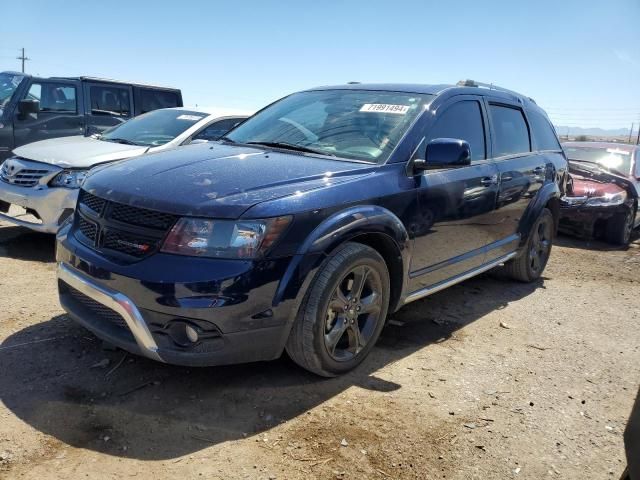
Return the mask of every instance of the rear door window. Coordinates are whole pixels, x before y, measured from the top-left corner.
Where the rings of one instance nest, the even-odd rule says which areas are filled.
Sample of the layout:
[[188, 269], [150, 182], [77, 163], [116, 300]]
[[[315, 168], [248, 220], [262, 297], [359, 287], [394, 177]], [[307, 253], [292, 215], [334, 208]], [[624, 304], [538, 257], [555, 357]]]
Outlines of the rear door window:
[[211, 124], [199, 132], [192, 138], [195, 140], [203, 140], [212, 141], [220, 139], [223, 136], [237, 124], [244, 120], [244, 117], [236, 118], [234, 117], [220, 120]]
[[529, 132], [522, 110], [517, 108], [500, 105], [490, 104], [489, 111], [494, 134], [493, 147], [493, 156], [498, 157], [508, 155], [531, 152]]
[[45, 112], [72, 113], [77, 113], [76, 87], [65, 83], [47, 82], [38, 82], [31, 85], [27, 94], [27, 99], [38, 100], [40, 103], [40, 111]]
[[548, 120], [544, 115], [534, 110], [528, 112], [528, 118], [530, 122], [535, 148], [537, 150], [552, 150], [556, 151], [561, 150], [561, 148], [554, 129]]
[[173, 92], [159, 90], [145, 89], [140, 89], [140, 99], [141, 105], [139, 105], [140, 113], [144, 113], [158, 109], [165, 108], [171, 108], [180, 106], [177, 93]]
[[129, 88], [106, 85], [90, 85], [90, 95], [91, 113], [94, 115], [108, 115], [122, 117], [127, 117], [131, 116], [131, 101]]
[[472, 161], [482, 160], [486, 158], [485, 134], [482, 113], [480, 105], [478, 101], [470, 100], [456, 103], [447, 108], [444, 112], [436, 121], [429, 133], [425, 148], [428, 141], [438, 138], [453, 138], [467, 141], [471, 147]]

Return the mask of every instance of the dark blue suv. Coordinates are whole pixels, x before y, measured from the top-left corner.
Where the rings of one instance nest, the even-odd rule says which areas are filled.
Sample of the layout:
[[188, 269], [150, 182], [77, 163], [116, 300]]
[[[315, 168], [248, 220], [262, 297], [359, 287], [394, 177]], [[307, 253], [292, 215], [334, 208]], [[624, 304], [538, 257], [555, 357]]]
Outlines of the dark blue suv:
[[500, 88], [465, 80], [457, 85], [352, 85], [319, 88], [296, 93], [275, 102], [235, 128], [219, 142], [190, 146], [101, 168], [85, 180], [74, 218], [59, 232], [57, 254], [60, 301], [70, 316], [100, 337], [130, 352], [168, 363], [201, 366], [275, 359], [285, 350], [296, 363], [320, 375], [331, 376], [349, 371], [363, 360], [377, 341], [388, 314], [408, 303], [500, 265], [508, 276], [525, 283], [537, 280], [545, 269], [558, 223], [559, 203], [566, 182], [567, 162], [546, 114], [528, 97]]

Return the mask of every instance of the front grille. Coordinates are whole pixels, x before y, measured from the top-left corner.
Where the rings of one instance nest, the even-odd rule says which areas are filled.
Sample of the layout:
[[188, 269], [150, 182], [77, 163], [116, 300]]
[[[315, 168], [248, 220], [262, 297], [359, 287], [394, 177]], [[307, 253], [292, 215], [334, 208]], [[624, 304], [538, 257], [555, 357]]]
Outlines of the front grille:
[[93, 211], [99, 214], [101, 213], [104, 206], [106, 202], [105, 200], [91, 194], [82, 189], [81, 194], [80, 202], [87, 207]]
[[158, 243], [157, 239], [153, 239], [143, 238], [138, 235], [128, 234], [120, 231], [109, 230], [105, 231], [102, 243], [102, 247], [108, 249], [117, 251], [136, 257], [144, 257], [148, 251], [156, 248]]
[[116, 257], [124, 261], [134, 261], [154, 253], [159, 247], [161, 242], [178, 217], [174, 215], [147, 209], [132, 206], [106, 200], [81, 189], [74, 230], [82, 235], [77, 235], [78, 240], [108, 256]]
[[151, 210], [143, 209], [122, 204], [114, 204], [111, 214], [111, 219], [134, 225], [164, 230], [172, 226], [176, 218], [174, 215], [164, 213]]
[[5, 161], [0, 170], [0, 180], [13, 185], [28, 187], [32, 187], [38, 184], [39, 180], [44, 176], [50, 172], [44, 169], [34, 169], [22, 168], [9, 163], [9, 161]]
[[105, 324], [126, 331], [130, 333], [128, 326], [123, 317], [113, 310], [85, 295], [81, 292], [62, 281], [59, 281], [59, 289], [61, 294], [66, 294], [72, 302], [81, 307], [91, 314], [93, 318], [87, 318], [87, 320], [99, 327]]
[[78, 228], [81, 233], [89, 240], [95, 243], [97, 236], [97, 225], [93, 223], [88, 221], [81, 217], [79, 217], [78, 222]]

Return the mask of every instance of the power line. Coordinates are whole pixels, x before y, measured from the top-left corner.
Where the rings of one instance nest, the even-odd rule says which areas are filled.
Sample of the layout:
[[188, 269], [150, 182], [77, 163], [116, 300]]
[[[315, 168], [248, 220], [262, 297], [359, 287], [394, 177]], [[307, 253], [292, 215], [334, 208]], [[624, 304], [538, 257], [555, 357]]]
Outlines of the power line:
[[25, 56], [25, 49], [24, 46], [21, 50], [22, 52], [21, 56], [17, 57], [16, 58], [22, 61], [22, 73], [26, 72], [25, 71], [25, 61], [31, 60], [31, 59]]

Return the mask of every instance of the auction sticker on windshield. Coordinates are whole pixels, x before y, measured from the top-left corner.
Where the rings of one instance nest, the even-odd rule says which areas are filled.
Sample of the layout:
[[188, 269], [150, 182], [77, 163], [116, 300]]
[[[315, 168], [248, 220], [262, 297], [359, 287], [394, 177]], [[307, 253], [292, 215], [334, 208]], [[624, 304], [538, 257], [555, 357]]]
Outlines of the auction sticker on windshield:
[[183, 114], [177, 117], [178, 120], [181, 120], [198, 121], [203, 118], [205, 118], [203, 116], [191, 115]]
[[410, 107], [405, 105], [381, 104], [364, 104], [360, 110], [361, 112], [382, 113], [388, 113], [404, 115], [408, 112]]

